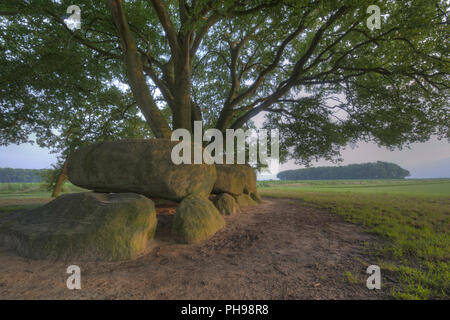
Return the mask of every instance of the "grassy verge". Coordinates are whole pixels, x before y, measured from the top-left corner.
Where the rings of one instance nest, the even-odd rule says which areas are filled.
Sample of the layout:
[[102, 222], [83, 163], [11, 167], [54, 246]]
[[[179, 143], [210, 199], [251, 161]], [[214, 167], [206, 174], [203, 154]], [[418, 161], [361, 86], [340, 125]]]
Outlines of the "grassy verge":
[[[0, 183], [0, 195], [6, 196], [10, 196], [16, 194], [27, 195], [39, 195], [43, 194], [48, 195], [51, 193], [44, 184], [40, 183]], [[63, 186], [62, 191], [64, 193], [80, 192], [85, 190], [74, 185], [69, 182], [65, 182]]]
[[347, 221], [363, 226], [366, 230], [382, 237], [387, 240], [379, 249], [382, 270], [395, 273], [400, 283], [400, 287], [392, 292], [393, 297], [403, 299], [449, 299], [450, 292], [450, 197], [416, 197], [400, 195], [305, 191], [281, 189], [271, 187], [259, 189], [263, 196], [300, 199], [311, 205], [327, 209], [345, 217]]
[[372, 194], [387, 194], [418, 196], [450, 196], [450, 179], [419, 179], [397, 180], [389, 180], [381, 179], [379, 180], [314, 180], [292, 181], [285, 181], [281, 180], [275, 181], [258, 181], [258, 187], [267, 188], [275, 187], [279, 190], [292, 191], [309, 191], [332, 192], [346, 192]]
[[[49, 201], [52, 200], [51, 193], [44, 184], [38, 183], [0, 183], [0, 213], [6, 213], [16, 211], [22, 211], [31, 209], [40, 206]], [[87, 191], [68, 182], [63, 185], [62, 194], [67, 193], [82, 192]]]

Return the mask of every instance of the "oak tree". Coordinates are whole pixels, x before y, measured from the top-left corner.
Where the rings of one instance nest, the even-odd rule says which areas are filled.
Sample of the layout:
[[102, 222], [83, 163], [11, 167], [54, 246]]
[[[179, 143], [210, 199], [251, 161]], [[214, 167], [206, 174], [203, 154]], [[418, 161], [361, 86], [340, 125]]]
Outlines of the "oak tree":
[[[387, 147], [399, 147], [412, 142], [428, 140], [430, 136], [449, 137], [448, 91], [449, 87], [448, 2], [443, 0], [386, 1], [346, 0], [321, 1], [309, 0], [138, 0], [134, 1], [114, 0], [95, 1], [9, 0], [0, 3], [0, 144], [26, 141], [33, 131], [43, 143], [55, 132], [60, 136], [73, 129], [71, 123], [99, 129], [104, 122], [122, 123], [126, 127], [140, 115], [144, 118], [153, 136], [159, 138], [169, 138], [173, 129], [182, 128], [192, 130], [194, 121], [202, 121], [205, 127], [214, 127], [222, 131], [247, 126], [256, 115], [266, 114], [265, 127], [280, 129], [283, 155], [307, 162], [315, 157], [335, 157], [346, 143], [369, 139]], [[81, 30], [72, 30], [66, 23], [68, 5], [77, 4], [81, 10]], [[372, 15], [366, 9], [371, 5], [378, 5], [381, 13], [379, 29], [368, 27], [367, 19]], [[82, 141], [90, 135], [81, 135]]]

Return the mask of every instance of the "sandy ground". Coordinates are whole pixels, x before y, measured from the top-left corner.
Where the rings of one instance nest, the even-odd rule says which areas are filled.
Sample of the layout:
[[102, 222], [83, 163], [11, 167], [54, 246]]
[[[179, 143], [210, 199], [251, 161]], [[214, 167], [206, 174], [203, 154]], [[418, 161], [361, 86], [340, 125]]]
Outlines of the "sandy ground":
[[[207, 242], [196, 245], [182, 245], [171, 242], [169, 234], [174, 208], [163, 206], [158, 208], [158, 231], [150, 249], [136, 260], [120, 262], [84, 262], [74, 261], [60, 262], [26, 259], [0, 247], [0, 299], [384, 299], [388, 298], [390, 282], [384, 279], [382, 290], [368, 290], [365, 284], [367, 277], [365, 271], [368, 265], [377, 263], [372, 253], [376, 238], [362, 231], [359, 227], [345, 222], [341, 217], [323, 210], [308, 207], [296, 200], [266, 200], [258, 207], [246, 207], [240, 215], [226, 218], [227, 226]], [[66, 286], [67, 274], [66, 269], [71, 263], [81, 267], [81, 290], [69, 290]], [[348, 270], [360, 281], [350, 281], [344, 275]]]

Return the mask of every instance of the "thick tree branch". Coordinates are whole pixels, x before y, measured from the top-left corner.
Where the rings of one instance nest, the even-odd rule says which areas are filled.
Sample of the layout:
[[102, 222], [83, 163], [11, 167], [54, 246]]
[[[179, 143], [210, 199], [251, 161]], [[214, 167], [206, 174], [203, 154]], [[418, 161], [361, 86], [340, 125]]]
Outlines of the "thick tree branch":
[[[314, 52], [323, 36], [325, 31], [339, 18], [343, 16], [349, 9], [348, 7], [342, 6], [327, 20], [325, 24], [321, 26], [314, 36], [307, 50], [300, 58], [294, 67], [291, 76], [280, 84], [275, 92], [270, 95], [266, 100], [256, 107], [248, 111], [233, 123], [232, 128], [235, 129], [242, 127], [247, 121], [261, 112], [268, 108], [291, 89], [295, 85], [300, 74], [302, 74], [304, 66]], [[289, 39], [285, 39], [284, 43]], [[302, 24], [301, 24], [300, 24], [298, 31]], [[279, 58], [277, 63], [279, 63]]]
[[245, 91], [232, 100], [230, 103], [231, 106], [234, 106], [238, 104], [246, 98], [253, 94], [262, 83], [266, 75], [275, 69], [279, 64], [283, 55], [285, 49], [289, 43], [305, 30], [306, 26], [305, 24], [307, 16], [309, 15], [309, 11], [306, 11], [301, 20], [296, 30], [293, 32], [286, 38], [284, 40], [279, 47], [276, 53], [275, 57], [270, 65], [265, 68], [258, 76], [257, 78], [249, 88]]
[[166, 37], [169, 43], [170, 49], [171, 47], [172, 56], [176, 57], [180, 53], [180, 48], [177, 37], [177, 33], [170, 18], [164, 3], [163, 0], [149, 0], [153, 6], [161, 24], [166, 34]]
[[173, 108], [174, 106], [174, 98], [167, 84], [164, 80], [160, 79], [156, 72], [151, 66], [143, 64], [143, 68], [146, 74], [149, 76], [159, 89], [164, 97], [169, 106], [169, 107]]
[[[233, 10], [237, 3], [229, 9], [227, 13], [222, 14], [217, 11], [213, 11], [207, 19], [205, 24], [196, 34], [191, 50], [191, 56], [194, 56], [204, 37], [207, 33], [211, 27], [223, 18], [229, 18], [241, 16], [249, 15], [260, 12], [262, 10], [273, 7], [278, 5], [283, 1], [277, 0], [270, 2], [261, 4], [249, 9], [245, 10]], [[210, 9], [211, 5], [210, 3], [204, 8]], [[205, 10], [202, 14], [206, 14]]]
[[88, 48], [92, 50], [93, 50], [101, 55], [109, 57], [115, 59], [121, 59], [123, 58], [119, 55], [112, 52], [106, 51], [94, 45], [93, 43], [86, 39], [80, 36], [77, 32], [73, 31], [69, 28], [67, 26], [63, 19], [62, 20], [59, 16], [52, 12], [46, 9], [42, 10], [49, 15], [62, 26], [63, 26], [66, 31], [78, 42]]
[[237, 94], [240, 86], [240, 77], [238, 74], [238, 66], [239, 56], [242, 49], [252, 36], [253, 36], [259, 25], [259, 23], [251, 29], [239, 42], [235, 41], [229, 41], [230, 50], [230, 54], [231, 60], [229, 65], [230, 73], [230, 82], [231, 80], [230, 90], [228, 96], [220, 113], [220, 115], [216, 125], [216, 128], [222, 131], [226, 130], [226, 127], [231, 119], [233, 114], [233, 105], [230, 103], [234, 98]]
[[226, 14], [230, 17], [243, 16], [251, 14], [260, 12], [261, 10], [269, 8], [274, 7], [282, 3], [282, 1], [280, 0], [275, 0], [268, 3], [264, 3], [256, 6], [252, 8], [244, 10], [230, 10], [228, 14]]
[[139, 54], [128, 24], [122, 4], [122, 0], [108, 0], [115, 25], [119, 36], [123, 44], [124, 59], [127, 75], [132, 92], [140, 109], [143, 113], [151, 129], [157, 138], [170, 138], [171, 134], [170, 128], [161, 113], [157, 107], [155, 102], [150, 94], [143, 71], [143, 68], [140, 54]]
[[192, 45], [190, 52], [191, 56], [194, 56], [198, 49], [204, 37], [208, 32], [211, 27], [220, 20], [221, 17], [216, 11], [209, 16], [204, 26], [197, 32]]

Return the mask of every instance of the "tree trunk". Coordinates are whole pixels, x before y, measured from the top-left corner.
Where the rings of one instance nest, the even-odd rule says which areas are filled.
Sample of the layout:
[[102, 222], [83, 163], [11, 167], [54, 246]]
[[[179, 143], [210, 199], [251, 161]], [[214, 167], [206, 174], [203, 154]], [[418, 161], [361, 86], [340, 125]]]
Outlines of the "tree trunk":
[[171, 134], [170, 128], [155, 103], [150, 93], [143, 74], [143, 69], [139, 55], [136, 48], [128, 48], [128, 50], [125, 54], [125, 63], [130, 86], [137, 103], [152, 131], [157, 138], [170, 138]]
[[57, 178], [54, 188], [53, 187], [52, 197], [57, 197], [60, 193], [62, 190], [63, 185], [67, 178], [67, 162], [65, 162], [61, 171]]
[[173, 115], [173, 126], [174, 130], [176, 129], [183, 128], [188, 130], [192, 132], [192, 120], [191, 122], [192, 117], [191, 104], [190, 94], [184, 85], [182, 88], [176, 89], [174, 96], [174, 108], [172, 109]]
[[191, 67], [188, 46], [182, 46], [180, 55], [174, 59], [175, 81], [175, 87], [173, 88], [174, 106], [172, 109], [173, 115], [173, 129], [183, 128], [192, 132], [191, 88]]
[[219, 117], [216, 125], [216, 129], [220, 130], [221, 132], [225, 132], [226, 128], [227, 129], [233, 118], [233, 112], [232, 107], [230, 107], [227, 105], [225, 105], [222, 110]]

